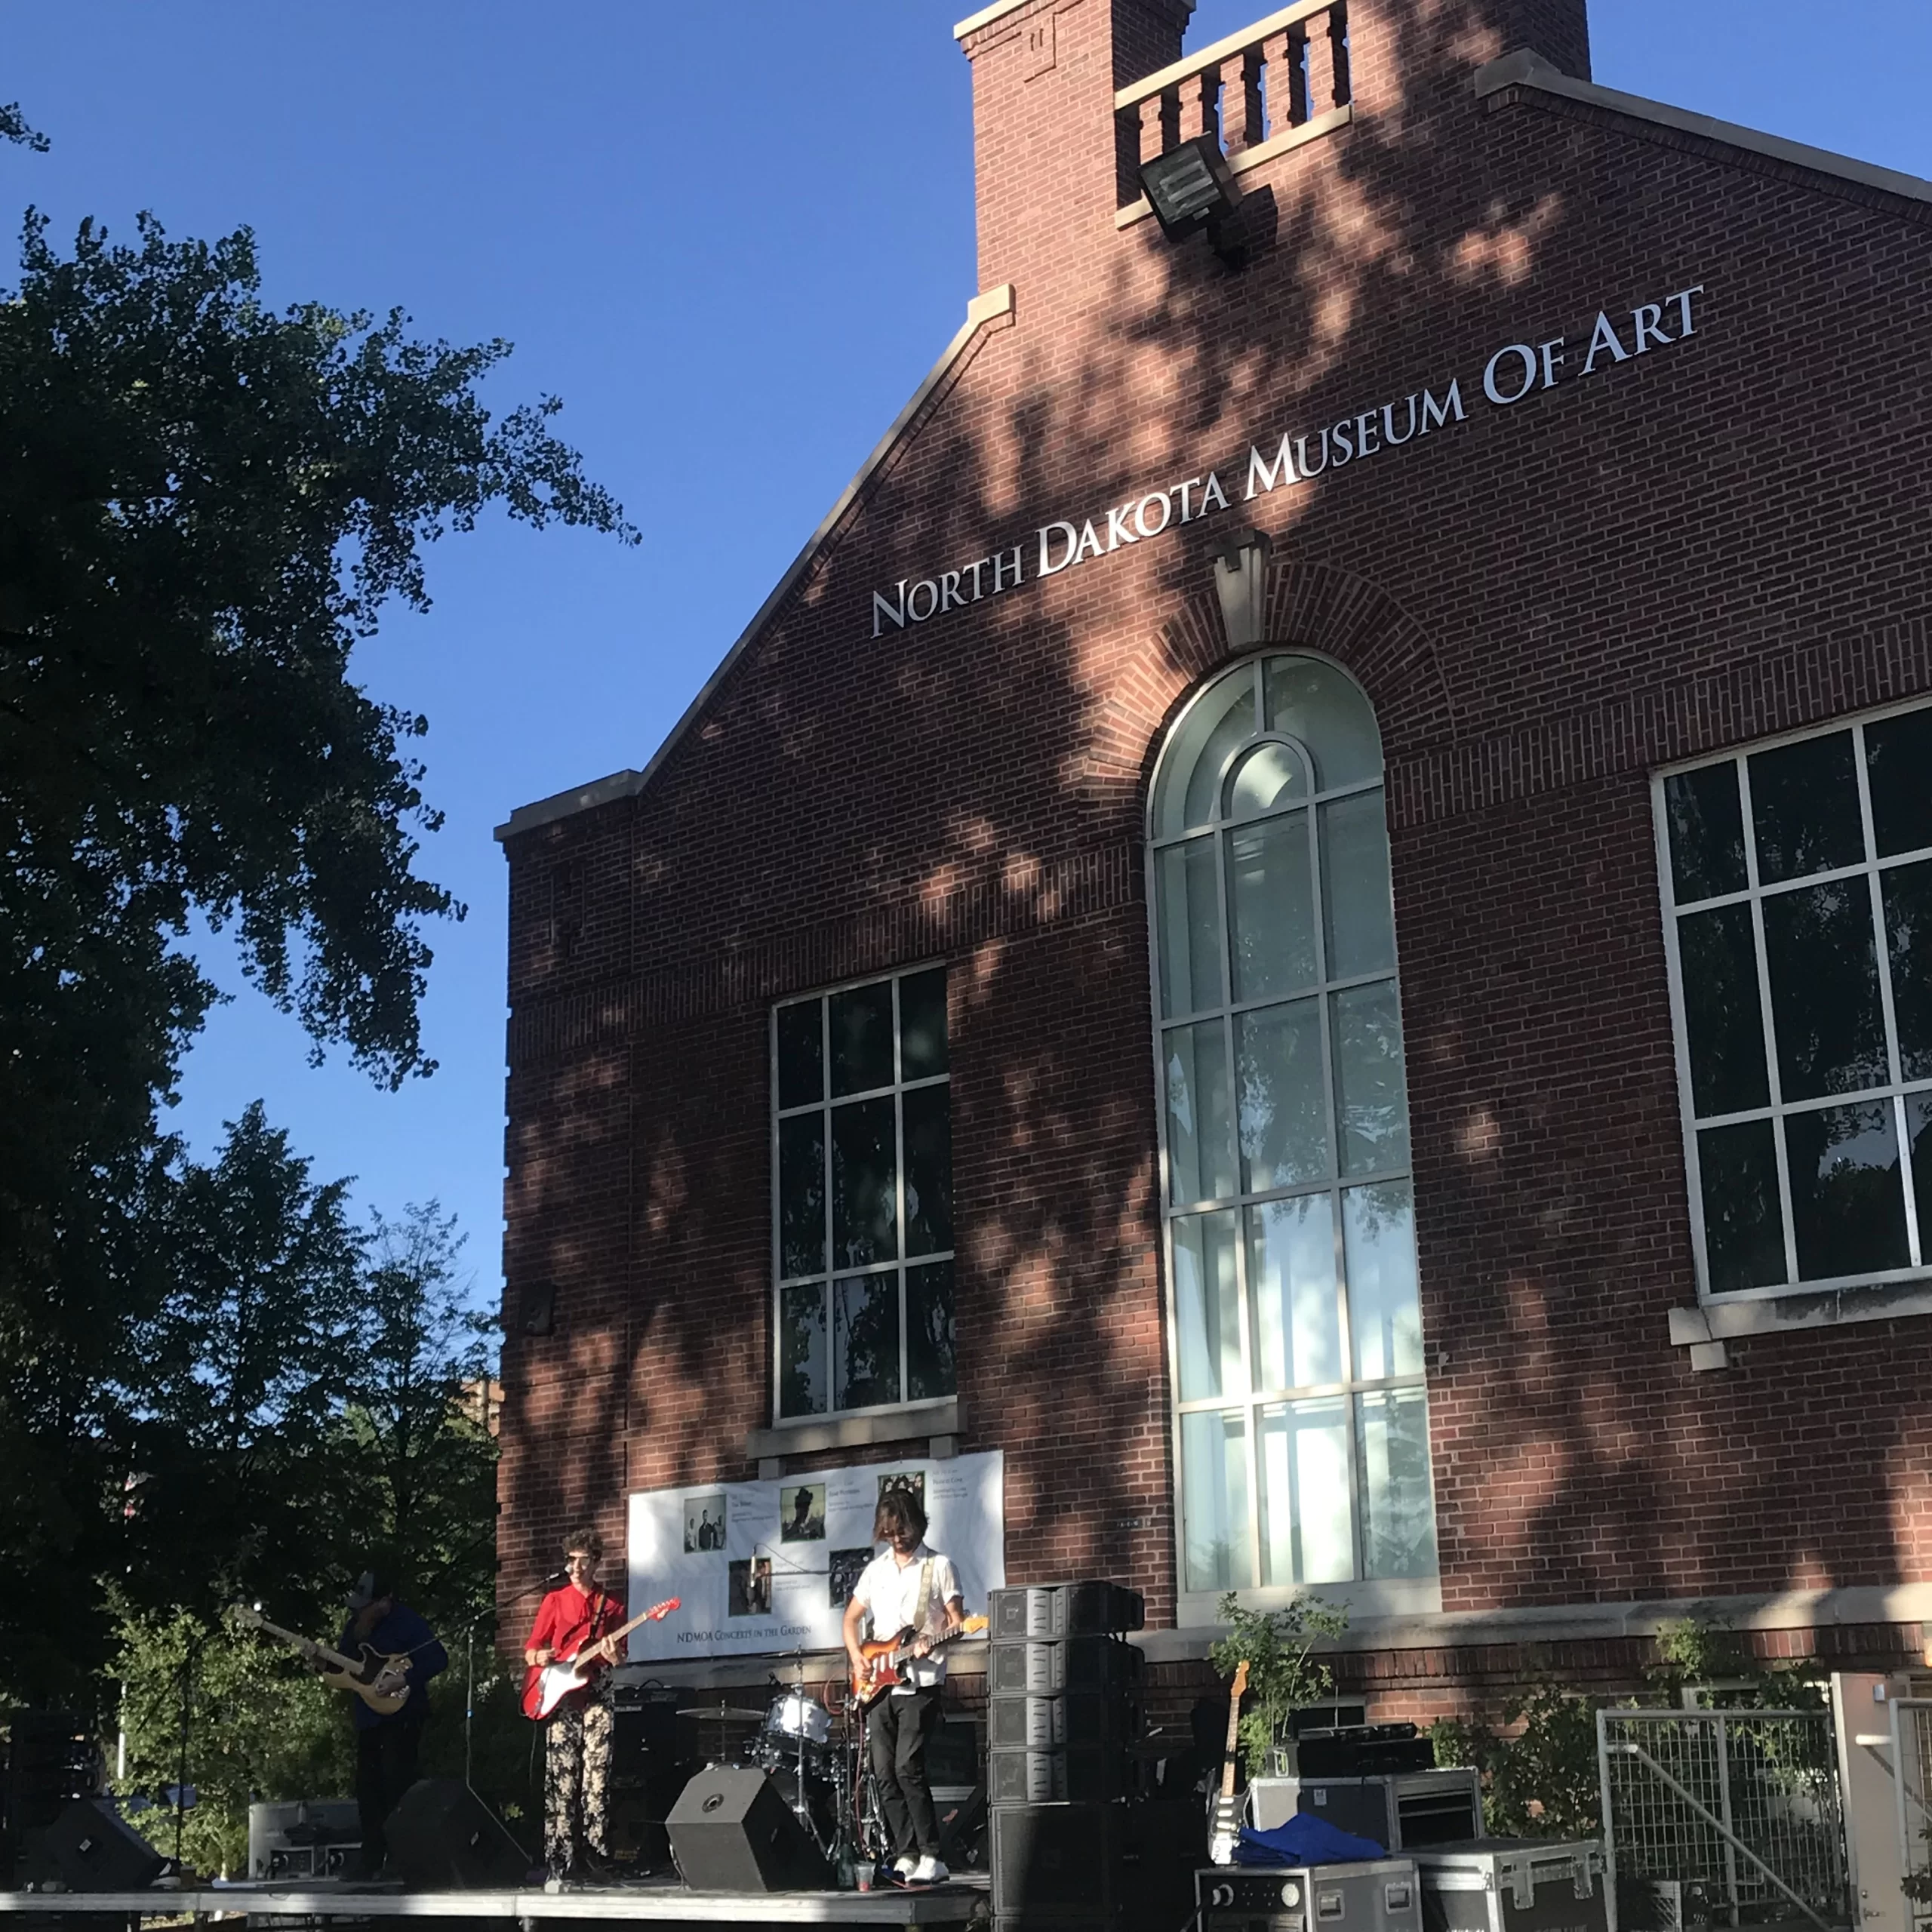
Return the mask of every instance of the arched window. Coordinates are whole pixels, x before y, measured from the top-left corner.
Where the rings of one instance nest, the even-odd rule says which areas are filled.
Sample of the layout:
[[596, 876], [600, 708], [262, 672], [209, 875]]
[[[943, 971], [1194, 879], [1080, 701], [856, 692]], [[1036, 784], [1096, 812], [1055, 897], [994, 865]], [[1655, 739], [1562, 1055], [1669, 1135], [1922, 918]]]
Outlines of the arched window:
[[1149, 817], [1158, 1088], [1184, 1594], [1432, 1575], [1436, 1564], [1413, 1221], [1410, 1145], [1380, 736], [1368, 700], [1338, 669], [1311, 657], [1275, 654], [1231, 667], [1202, 688], [1173, 728], [1155, 775]]

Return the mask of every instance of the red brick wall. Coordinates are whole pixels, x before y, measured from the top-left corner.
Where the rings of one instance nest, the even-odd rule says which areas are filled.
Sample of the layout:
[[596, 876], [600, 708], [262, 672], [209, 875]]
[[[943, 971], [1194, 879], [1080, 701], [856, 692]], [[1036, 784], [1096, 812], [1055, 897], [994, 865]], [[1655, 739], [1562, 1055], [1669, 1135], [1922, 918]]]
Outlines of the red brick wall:
[[[1371, 79], [1354, 125], [1244, 177], [1272, 207], [1274, 235], [1242, 276], [1112, 217], [1105, 8], [1091, 0], [1055, 14], [1057, 82], [976, 74], [983, 263], [1018, 285], [1015, 325], [987, 331], [641, 795], [512, 838], [503, 1524], [506, 1597], [539, 1576], [558, 1533], [586, 1509], [618, 1531], [623, 1487], [746, 1475], [745, 1432], [769, 1420], [768, 1007], [778, 996], [927, 959], [951, 964], [963, 1447], [1005, 1450], [1011, 1577], [1097, 1570], [1133, 1577], [1164, 1623], [1174, 1604], [1140, 814], [1162, 724], [1224, 651], [1210, 582], [1209, 544], [1244, 515], [1274, 535], [1270, 635], [1346, 665], [1377, 705], [1386, 746], [1445, 1604], [1454, 1609], [1891, 1582], [1932, 1576], [1932, 1439], [1922, 1321], [1733, 1344], [1731, 1369], [1694, 1380], [1666, 1315], [1694, 1297], [1660, 934], [1647, 774], [1655, 764], [1932, 688], [1924, 391], [1932, 211], [1581, 106], [1472, 96], [1469, 11], [1355, 6], [1352, 32]], [[1402, 450], [1241, 506], [1248, 438], [1306, 430], [1455, 374], [1470, 420]], [[1693, 339], [1498, 410], [1480, 398], [1483, 363], [1505, 341], [1541, 340], [1702, 281]], [[1050, 517], [1081, 518], [1217, 465], [1231, 512], [1035, 583], [1031, 533]], [[1026, 543], [1023, 589], [874, 640], [870, 593]], [[1049, 142], [1084, 201], [1060, 225], [1026, 209], [1024, 158]], [[556, 1333], [521, 1337], [523, 1297], [555, 1286]]]

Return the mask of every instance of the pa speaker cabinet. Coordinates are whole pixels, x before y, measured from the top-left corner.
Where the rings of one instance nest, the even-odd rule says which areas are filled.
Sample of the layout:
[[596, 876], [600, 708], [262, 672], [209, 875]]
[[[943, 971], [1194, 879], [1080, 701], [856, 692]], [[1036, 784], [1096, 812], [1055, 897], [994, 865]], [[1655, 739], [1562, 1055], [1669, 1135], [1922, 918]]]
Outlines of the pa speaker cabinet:
[[1131, 1768], [1124, 1750], [1060, 1747], [1042, 1750], [995, 1749], [989, 1753], [989, 1802], [995, 1808], [1060, 1801], [1100, 1803], [1128, 1795]]
[[1068, 1692], [1058, 1696], [1001, 1696], [989, 1705], [988, 1743], [991, 1750], [1049, 1749], [1066, 1746], [1119, 1749], [1137, 1734], [1137, 1708], [1121, 1693]]
[[529, 1866], [525, 1854], [492, 1810], [460, 1780], [421, 1780], [405, 1792], [386, 1822], [389, 1867], [411, 1890], [512, 1889], [521, 1883]]
[[1124, 1692], [1140, 1682], [1143, 1654], [1137, 1647], [1109, 1637], [1089, 1635], [1053, 1641], [1042, 1640], [993, 1643], [988, 1651], [989, 1690], [992, 1696], [1050, 1696], [1069, 1691]]
[[989, 1592], [989, 1638], [994, 1641], [1030, 1639], [1057, 1639], [1081, 1635], [1106, 1635], [1140, 1629], [1144, 1625], [1144, 1600], [1140, 1594], [1105, 1580], [1001, 1589]]
[[760, 1770], [713, 1765], [689, 1781], [669, 1814], [666, 1823], [672, 1857], [685, 1884], [694, 1890], [752, 1893], [827, 1889], [832, 1879], [821, 1852], [770, 1779]]
[[42, 1866], [51, 1866], [69, 1892], [131, 1891], [146, 1888], [159, 1875], [166, 1862], [149, 1843], [123, 1820], [108, 1800], [82, 1798], [69, 1803], [43, 1834], [40, 1849]]
[[1205, 1813], [1199, 1804], [1189, 1801], [1121, 1804], [1051, 1804], [991, 1812], [990, 1854], [995, 1918], [1026, 1924], [1056, 1920], [1067, 1926], [1104, 1920], [1116, 1922], [1128, 1932], [1175, 1932], [1194, 1909], [1190, 1875], [1206, 1855]]

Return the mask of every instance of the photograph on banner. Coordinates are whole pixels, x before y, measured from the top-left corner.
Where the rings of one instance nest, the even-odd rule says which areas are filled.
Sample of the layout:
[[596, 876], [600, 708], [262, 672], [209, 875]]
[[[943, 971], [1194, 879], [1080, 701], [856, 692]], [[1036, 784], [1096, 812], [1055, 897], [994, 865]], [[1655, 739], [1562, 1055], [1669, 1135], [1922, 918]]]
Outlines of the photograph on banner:
[[682, 1600], [679, 1615], [633, 1634], [629, 1653], [634, 1660], [840, 1647], [842, 1614], [861, 1571], [878, 1551], [871, 1535], [878, 1501], [889, 1489], [903, 1489], [918, 1500], [929, 1518], [928, 1543], [953, 1558], [970, 1614], [984, 1609], [986, 1592], [1004, 1585], [1003, 1456], [994, 1451], [949, 1459], [814, 1471], [778, 1481], [699, 1484], [634, 1494], [629, 1499], [629, 1588], [635, 1601], [676, 1595]]

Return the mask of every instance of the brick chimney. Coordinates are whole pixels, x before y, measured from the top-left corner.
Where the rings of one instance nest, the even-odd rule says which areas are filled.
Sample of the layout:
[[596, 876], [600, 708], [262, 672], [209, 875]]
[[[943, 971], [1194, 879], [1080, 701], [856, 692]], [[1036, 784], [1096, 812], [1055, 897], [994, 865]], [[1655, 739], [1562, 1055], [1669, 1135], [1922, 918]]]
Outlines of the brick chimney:
[[1044, 285], [1079, 274], [1095, 251], [1112, 238], [1120, 181], [1113, 112], [1115, 91], [1180, 58], [1183, 31], [1195, 0], [997, 0], [961, 23], [955, 32], [972, 65], [980, 288], [1015, 282], [1034, 296]]

